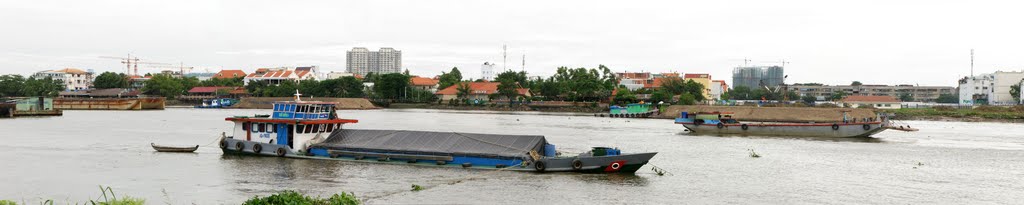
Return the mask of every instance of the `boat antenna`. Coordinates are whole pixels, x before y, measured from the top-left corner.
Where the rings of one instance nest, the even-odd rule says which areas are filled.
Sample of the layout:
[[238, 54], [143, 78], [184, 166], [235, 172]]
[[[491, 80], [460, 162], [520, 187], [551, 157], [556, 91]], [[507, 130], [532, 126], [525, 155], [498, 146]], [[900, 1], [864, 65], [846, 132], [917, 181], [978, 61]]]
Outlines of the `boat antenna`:
[[301, 98], [300, 98], [302, 94], [301, 95], [297, 89], [296, 88], [296, 93], [294, 94], [295, 98], [296, 103], [297, 102], [301, 102]]

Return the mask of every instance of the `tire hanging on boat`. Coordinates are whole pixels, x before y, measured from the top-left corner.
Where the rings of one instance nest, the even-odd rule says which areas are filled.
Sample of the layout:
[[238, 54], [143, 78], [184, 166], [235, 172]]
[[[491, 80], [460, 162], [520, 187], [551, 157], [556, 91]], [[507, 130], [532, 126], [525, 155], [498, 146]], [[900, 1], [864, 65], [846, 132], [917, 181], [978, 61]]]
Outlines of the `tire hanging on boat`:
[[865, 124], [862, 126], [864, 130], [870, 130], [870, 125], [869, 124]]
[[833, 130], [837, 130], [839, 129], [839, 125], [834, 123], [831, 127]]
[[539, 172], [544, 172], [546, 168], [545, 163], [542, 161], [537, 161], [533, 164], [535, 164], [535, 170]]
[[254, 143], [253, 148], [254, 153], [261, 153], [262, 149], [262, 146], [259, 144], [255, 144]]
[[578, 159], [574, 159], [571, 164], [573, 170], [577, 170], [577, 171], [582, 169], [583, 165], [582, 161], [581, 161]]
[[741, 127], [742, 130], [748, 130], [748, 125], [746, 124], [742, 124]]
[[287, 151], [283, 148], [278, 148], [276, 151], [277, 156], [282, 157], [284, 157], [287, 153]]
[[220, 148], [223, 149], [227, 148], [228, 147], [228, 143], [227, 141], [222, 139], [219, 144]]
[[715, 126], [719, 129], [720, 129], [724, 128], [724, 124], [723, 123], [719, 123]]
[[244, 147], [244, 143], [242, 142], [237, 142], [235, 147], [237, 151], [243, 151]]

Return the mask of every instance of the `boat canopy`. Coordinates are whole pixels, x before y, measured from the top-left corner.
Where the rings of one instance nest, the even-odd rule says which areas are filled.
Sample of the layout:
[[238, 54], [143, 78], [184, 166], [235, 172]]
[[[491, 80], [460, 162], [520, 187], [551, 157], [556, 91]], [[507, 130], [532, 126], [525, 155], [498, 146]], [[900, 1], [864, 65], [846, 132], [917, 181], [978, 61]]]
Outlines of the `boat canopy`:
[[344, 129], [337, 130], [321, 143], [315, 144], [311, 148], [322, 148], [330, 150], [337, 150], [367, 152], [394, 153], [428, 155], [486, 157], [526, 158], [530, 156], [529, 151], [536, 151], [543, 154], [547, 143], [544, 136], [532, 135], [507, 135], [442, 132], [393, 130], [362, 130]]

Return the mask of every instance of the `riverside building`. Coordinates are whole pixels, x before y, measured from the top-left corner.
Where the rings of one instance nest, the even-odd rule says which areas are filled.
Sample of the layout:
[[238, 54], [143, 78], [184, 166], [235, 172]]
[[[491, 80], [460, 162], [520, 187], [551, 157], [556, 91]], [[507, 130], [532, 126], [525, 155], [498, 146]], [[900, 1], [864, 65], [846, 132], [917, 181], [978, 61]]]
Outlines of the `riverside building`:
[[32, 77], [39, 79], [49, 77], [55, 80], [61, 80], [65, 86], [65, 90], [69, 91], [88, 90], [93, 84], [93, 73], [91, 70], [87, 72], [79, 69], [71, 68], [64, 68], [64, 69], [41, 71], [32, 75]]
[[1020, 84], [1024, 77], [1024, 72], [1013, 72], [997, 71], [993, 73], [977, 75], [963, 78], [958, 81], [959, 85], [959, 89], [960, 105], [1010, 105], [1020, 103], [1010, 95], [1011, 86]]
[[369, 73], [385, 74], [390, 73], [402, 73], [401, 51], [387, 47], [383, 47], [376, 51], [370, 51], [364, 47], [356, 47], [347, 52], [346, 61], [346, 72], [364, 76]]
[[892, 86], [888, 85], [807, 85], [793, 84], [795, 85], [787, 85], [787, 90], [795, 92], [801, 96], [813, 96], [820, 100], [825, 100], [837, 92], [842, 92], [850, 96], [883, 96], [898, 97], [902, 93], [909, 93], [914, 99], [914, 101], [927, 102], [933, 102], [942, 94], [946, 94], [955, 95], [955, 88], [948, 86], [918, 86], [905, 84]]

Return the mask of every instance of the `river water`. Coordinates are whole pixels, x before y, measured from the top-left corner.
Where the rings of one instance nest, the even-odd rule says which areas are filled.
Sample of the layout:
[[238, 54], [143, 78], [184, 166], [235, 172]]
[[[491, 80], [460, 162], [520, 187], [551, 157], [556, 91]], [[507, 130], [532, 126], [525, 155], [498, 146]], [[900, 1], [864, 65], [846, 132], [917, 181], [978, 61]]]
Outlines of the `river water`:
[[[334, 161], [284, 159], [272, 157], [223, 156], [212, 142], [232, 125], [224, 117], [236, 115], [266, 114], [266, 110], [218, 110], [169, 109], [160, 111], [66, 111], [62, 117], [0, 119], [0, 141], [0, 198], [32, 204], [40, 199], [55, 199], [59, 204], [80, 202], [100, 196], [99, 185], [110, 186], [118, 194], [146, 198], [150, 204], [238, 204], [250, 197], [288, 189], [324, 196], [349, 191], [372, 204], [524, 204], [678, 204], [682, 203], [863, 204], [976, 204], [980, 203], [1017, 204], [1024, 201], [1024, 124], [913, 121], [908, 123], [922, 131], [914, 133], [887, 130], [871, 139], [841, 140], [793, 138], [697, 136], [684, 133], [682, 127], [662, 119], [619, 119], [526, 112], [509, 113], [425, 110], [372, 110], [342, 111], [341, 116], [361, 121], [346, 128], [449, 131], [506, 134], [543, 134], [564, 153], [584, 152], [591, 146], [615, 146], [626, 152], [660, 152], [650, 163], [669, 171], [660, 177], [647, 166], [635, 174], [613, 174], [529, 173]], [[206, 145], [194, 153], [156, 153], [149, 147], [150, 142], [171, 145]], [[412, 184], [423, 186], [426, 190], [410, 192]], [[751, 158], [749, 150], [753, 150], [763, 157]]]

